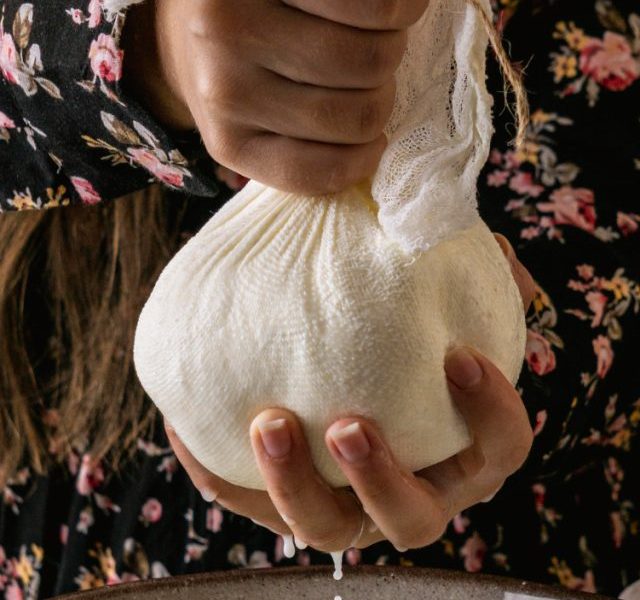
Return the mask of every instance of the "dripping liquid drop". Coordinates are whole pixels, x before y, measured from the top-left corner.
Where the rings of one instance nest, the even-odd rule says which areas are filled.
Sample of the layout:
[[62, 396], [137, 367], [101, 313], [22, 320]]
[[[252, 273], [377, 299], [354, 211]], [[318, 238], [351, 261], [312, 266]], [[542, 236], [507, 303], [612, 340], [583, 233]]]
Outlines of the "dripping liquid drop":
[[283, 535], [282, 537], [284, 542], [283, 549], [284, 556], [287, 558], [293, 558], [295, 555], [295, 550], [294, 539], [293, 535]]

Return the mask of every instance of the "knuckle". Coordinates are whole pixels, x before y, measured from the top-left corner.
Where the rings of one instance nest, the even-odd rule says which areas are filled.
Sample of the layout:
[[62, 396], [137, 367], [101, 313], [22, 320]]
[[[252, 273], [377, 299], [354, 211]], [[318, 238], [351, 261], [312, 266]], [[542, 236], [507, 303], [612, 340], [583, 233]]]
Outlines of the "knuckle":
[[200, 103], [209, 114], [215, 114], [217, 118], [237, 114], [240, 108], [247, 106], [247, 96], [243, 91], [240, 79], [233, 76], [223, 76], [220, 72], [216, 73], [208, 72], [204, 69], [196, 76], [194, 87], [194, 91]]
[[421, 526], [408, 528], [401, 536], [397, 545], [408, 548], [421, 548], [429, 545], [440, 539], [445, 532], [447, 527], [447, 522], [443, 519], [435, 518], [424, 522]]
[[372, 19], [380, 29], [392, 28], [396, 25], [400, 11], [400, 2], [397, 0], [375, 0], [369, 4], [369, 8]]
[[237, 149], [238, 143], [237, 137], [227, 128], [211, 125], [205, 128], [201, 128], [201, 134], [203, 142], [208, 153], [212, 158], [221, 164], [228, 166], [235, 164], [235, 160], [238, 153]]
[[471, 447], [461, 452], [458, 456], [454, 464], [456, 466], [459, 476], [464, 479], [470, 479], [482, 471], [487, 463], [486, 457], [481, 447], [477, 444], [473, 444]]
[[195, 14], [190, 16], [186, 23], [186, 30], [191, 36], [197, 40], [207, 40], [212, 38], [213, 31], [212, 26], [216, 21], [207, 18], [206, 13], [200, 11]]
[[200, 100], [208, 104], [217, 102], [220, 91], [219, 87], [215, 84], [215, 80], [211, 72], [204, 69], [199, 71], [194, 78], [192, 89], [195, 96]]
[[355, 55], [357, 73], [363, 73], [367, 80], [366, 84], [376, 86], [380, 85], [391, 76], [390, 61], [387, 51], [387, 45], [382, 34], [374, 33], [376, 34], [367, 34], [361, 44], [361, 51]]

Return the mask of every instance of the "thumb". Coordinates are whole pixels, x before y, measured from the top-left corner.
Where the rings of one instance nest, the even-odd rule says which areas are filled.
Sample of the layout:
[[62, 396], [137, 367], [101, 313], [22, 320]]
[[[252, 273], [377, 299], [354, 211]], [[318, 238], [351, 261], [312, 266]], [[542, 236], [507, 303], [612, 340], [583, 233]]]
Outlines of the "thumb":
[[449, 383], [450, 392], [456, 405], [465, 420], [473, 438], [473, 446], [481, 450], [487, 461], [498, 460], [510, 473], [516, 470], [524, 463], [532, 444], [533, 436], [527, 412], [518, 392], [492, 362], [475, 350], [465, 347], [459, 347], [450, 351], [445, 360], [445, 370]]

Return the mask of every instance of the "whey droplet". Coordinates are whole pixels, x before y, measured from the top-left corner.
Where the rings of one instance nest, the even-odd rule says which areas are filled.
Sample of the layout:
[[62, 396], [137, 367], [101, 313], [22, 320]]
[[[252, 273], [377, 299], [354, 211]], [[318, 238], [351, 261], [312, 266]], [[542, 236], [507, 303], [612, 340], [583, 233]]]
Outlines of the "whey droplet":
[[295, 546], [300, 550], [305, 550], [308, 546], [308, 544], [307, 544], [301, 540], [299, 540], [295, 535], [294, 538]]
[[295, 555], [295, 550], [294, 539], [293, 535], [283, 535], [282, 537], [284, 542], [283, 551], [285, 557], [289, 558], [293, 558]]
[[330, 553], [334, 563], [334, 569], [333, 578], [336, 580], [341, 580], [343, 576], [342, 568], [342, 564], [344, 551], [340, 551], [336, 552], [332, 552]]

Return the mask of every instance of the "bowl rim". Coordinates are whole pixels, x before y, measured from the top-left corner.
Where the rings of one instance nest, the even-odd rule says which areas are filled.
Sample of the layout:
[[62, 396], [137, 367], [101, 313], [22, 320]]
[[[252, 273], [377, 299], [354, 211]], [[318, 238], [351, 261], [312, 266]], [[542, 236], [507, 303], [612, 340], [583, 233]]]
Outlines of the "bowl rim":
[[[106, 586], [95, 590], [74, 592], [60, 596], [55, 596], [55, 600], [89, 600], [110, 599], [109, 595], [116, 587], [119, 594], [126, 596], [137, 593], [141, 590], [148, 594], [154, 590], [200, 588], [219, 583], [263, 579], [299, 579], [311, 576], [331, 576], [333, 569], [327, 566], [249, 568], [173, 576], [159, 579], [153, 579]], [[344, 567], [344, 579], [359, 574], [391, 578], [413, 579], [432, 578], [442, 581], [448, 579], [467, 582], [478, 581], [496, 585], [505, 592], [533, 595], [539, 595], [550, 600], [615, 600], [608, 596], [569, 590], [559, 585], [550, 585], [532, 582], [516, 578], [480, 573], [470, 573], [454, 569], [440, 569], [424, 567], [417, 567], [360, 565], [355, 567]]]

